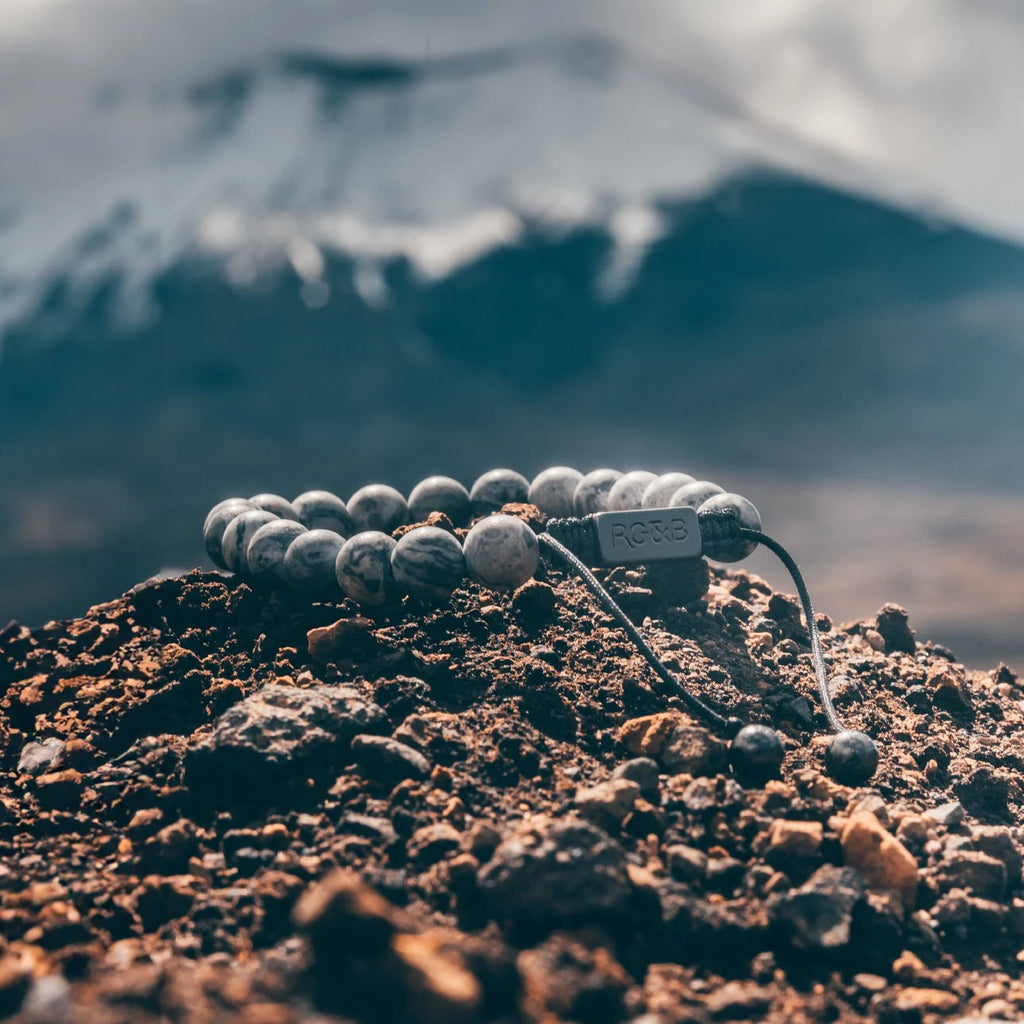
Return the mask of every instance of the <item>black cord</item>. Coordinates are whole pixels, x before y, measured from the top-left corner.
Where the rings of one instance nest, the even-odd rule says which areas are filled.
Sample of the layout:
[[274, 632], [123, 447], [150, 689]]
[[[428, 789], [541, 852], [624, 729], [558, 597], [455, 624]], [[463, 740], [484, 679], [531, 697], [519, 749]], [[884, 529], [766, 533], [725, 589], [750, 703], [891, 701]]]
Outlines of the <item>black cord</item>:
[[564, 544], [549, 533], [545, 532], [538, 535], [538, 540], [550, 550], [555, 553], [577, 573], [603, 608], [625, 631], [656, 674], [673, 690], [679, 695], [689, 709], [731, 738], [741, 726], [739, 720], [722, 716], [690, 692], [664, 665], [634, 624], [581, 559]]

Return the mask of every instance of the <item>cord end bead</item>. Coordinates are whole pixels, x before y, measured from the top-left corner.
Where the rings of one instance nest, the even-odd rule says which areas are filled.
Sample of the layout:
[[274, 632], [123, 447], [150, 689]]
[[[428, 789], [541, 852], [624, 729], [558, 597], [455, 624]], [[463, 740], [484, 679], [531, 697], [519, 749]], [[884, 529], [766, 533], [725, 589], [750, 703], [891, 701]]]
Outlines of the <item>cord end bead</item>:
[[742, 727], [736, 734], [730, 745], [729, 755], [731, 766], [742, 784], [747, 785], [761, 785], [768, 780], [779, 776], [784, 754], [782, 742], [777, 732], [766, 725], [751, 724]]
[[879, 764], [879, 756], [876, 744], [867, 734], [856, 730], [844, 730], [834, 736], [826, 749], [825, 758], [826, 770], [838, 783], [849, 786], [857, 786], [867, 782], [874, 774]]

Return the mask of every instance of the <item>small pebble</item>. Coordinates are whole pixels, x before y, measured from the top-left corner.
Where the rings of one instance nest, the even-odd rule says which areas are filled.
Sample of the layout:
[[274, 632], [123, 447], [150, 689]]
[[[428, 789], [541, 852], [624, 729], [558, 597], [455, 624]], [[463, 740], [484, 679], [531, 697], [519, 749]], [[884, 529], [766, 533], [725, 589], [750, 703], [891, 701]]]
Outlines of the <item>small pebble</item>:
[[414, 597], [426, 600], [445, 600], [464, 578], [466, 565], [462, 547], [453, 535], [437, 527], [423, 526], [409, 531], [398, 542], [391, 555], [391, 564], [396, 582]]
[[286, 553], [291, 543], [300, 535], [306, 532], [306, 527], [299, 522], [277, 519], [262, 526], [254, 533], [246, 551], [246, 563], [249, 574], [254, 582], [269, 586], [280, 586], [286, 582], [283, 565]]
[[415, 486], [409, 497], [408, 504], [411, 522], [424, 522], [431, 512], [440, 512], [447, 516], [454, 526], [461, 527], [468, 525], [471, 517], [471, 504], [469, 492], [459, 481], [447, 476], [436, 475], [424, 479]]
[[257, 511], [256, 507], [246, 499], [234, 498], [220, 503], [211, 510], [206, 519], [203, 533], [205, 549], [212, 562], [221, 569], [229, 569], [223, 554], [222, 547], [223, 536], [228, 526], [234, 518], [246, 511]]
[[725, 493], [724, 489], [713, 482], [702, 480], [686, 484], [675, 492], [670, 500], [670, 507], [690, 507], [697, 509], [709, 499], [715, 495]]
[[670, 503], [673, 495], [684, 485], [694, 482], [695, 478], [686, 473], [678, 472], [670, 472], [659, 476], [647, 486], [643, 494], [641, 502], [641, 508], [664, 508], [671, 507]]
[[244, 512], [232, 519], [224, 532], [221, 544], [222, 552], [226, 567], [236, 574], [243, 574], [247, 571], [246, 554], [249, 542], [261, 526], [279, 519], [273, 513], [263, 510], [252, 510]]
[[[722, 511], [733, 510], [737, 512], [740, 525], [748, 529], [761, 531], [762, 521], [757, 509], [748, 499], [733, 493], [721, 493], [711, 497], [697, 507], [698, 513], [705, 511]], [[710, 557], [718, 562], [729, 563], [739, 561], [753, 552], [758, 546], [755, 541], [741, 539], [734, 543], [719, 549]]]
[[319, 529], [330, 530], [348, 538], [354, 531], [354, 524], [345, 504], [337, 495], [323, 490], [312, 490], [299, 495], [291, 503], [301, 524], [310, 530]]
[[483, 474], [474, 483], [470, 491], [473, 516], [481, 516], [499, 510], [507, 503], [523, 503], [528, 500], [529, 482], [521, 474], [509, 469], [494, 469]]
[[464, 541], [464, 554], [467, 570], [476, 579], [490, 587], [514, 589], [532, 577], [537, 568], [539, 560], [539, 544], [533, 531], [522, 520], [501, 514], [490, 516], [477, 522], [469, 531]]
[[268, 511], [280, 518], [298, 521], [298, 516], [291, 503], [281, 496], [270, 493], [260, 493], [248, 499], [255, 507]]
[[583, 478], [583, 474], [569, 467], [558, 466], [545, 469], [534, 478], [530, 485], [527, 500], [548, 517], [566, 517], [574, 515], [573, 496], [576, 488]]
[[347, 508], [357, 531], [368, 531], [373, 530], [388, 533], [409, 522], [409, 511], [406, 499], [395, 489], [385, 484], [370, 484], [358, 490], [349, 500]]
[[610, 469], [599, 469], [586, 474], [579, 483], [574, 493], [573, 500], [575, 515], [582, 516], [606, 511], [609, 493], [614, 484], [623, 474], [618, 471]]
[[345, 539], [331, 531], [318, 529], [305, 532], [293, 540], [284, 557], [283, 570], [286, 581], [295, 589], [305, 593], [322, 594], [334, 591], [338, 585], [335, 569], [337, 557]]
[[391, 566], [391, 556], [397, 542], [387, 534], [379, 531], [366, 531], [357, 534], [344, 543], [338, 554], [335, 565], [336, 578], [346, 596], [366, 606], [379, 606], [399, 596], [400, 589], [396, 584]]
[[630, 471], [621, 476], [613, 485], [608, 495], [607, 510], [612, 511], [622, 511], [638, 509], [642, 507], [642, 501], [646, 488], [658, 479], [655, 474], [645, 471]]
[[644, 798], [654, 803], [658, 803], [660, 782], [659, 778], [660, 770], [656, 761], [648, 757], [640, 757], [623, 762], [616, 767], [612, 774], [613, 779], [625, 779], [637, 783]]

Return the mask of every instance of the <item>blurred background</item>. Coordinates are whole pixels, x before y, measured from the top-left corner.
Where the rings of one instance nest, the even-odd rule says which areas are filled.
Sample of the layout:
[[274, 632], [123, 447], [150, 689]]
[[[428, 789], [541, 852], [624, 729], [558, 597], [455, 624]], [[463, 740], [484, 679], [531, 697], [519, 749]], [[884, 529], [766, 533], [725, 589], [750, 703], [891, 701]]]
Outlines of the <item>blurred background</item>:
[[[969, 666], [1024, 665], [1024, 462], [1024, 193], [1021, 189], [1024, 16], [1015, 0], [911, 0], [892, 5], [833, 0], [673, 0], [295, 1], [222, 0], [6, 0], [0, 26], [0, 616], [33, 624], [80, 613], [162, 568], [204, 563], [200, 532], [206, 509], [225, 495], [327, 488], [344, 496], [374, 480], [406, 490], [433, 472], [471, 481], [489, 467], [512, 466], [530, 477], [548, 464], [691, 472], [751, 497], [770, 532], [794, 551], [820, 608], [840, 620], [871, 615], [890, 599], [908, 607], [919, 636], [946, 644]], [[744, 563], [791, 590], [765, 553]]]

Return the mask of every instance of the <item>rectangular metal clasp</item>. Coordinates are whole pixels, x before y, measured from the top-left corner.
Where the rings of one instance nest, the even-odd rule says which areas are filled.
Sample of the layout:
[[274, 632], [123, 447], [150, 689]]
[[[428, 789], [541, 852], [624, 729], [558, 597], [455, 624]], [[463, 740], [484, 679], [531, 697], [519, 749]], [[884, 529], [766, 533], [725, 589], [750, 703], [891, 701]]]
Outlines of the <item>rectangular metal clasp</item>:
[[647, 509], [598, 513], [593, 516], [596, 522], [601, 556], [606, 563], [614, 564], [647, 563], [661, 560], [699, 557], [703, 551], [696, 509], [686, 507], [679, 508]]

